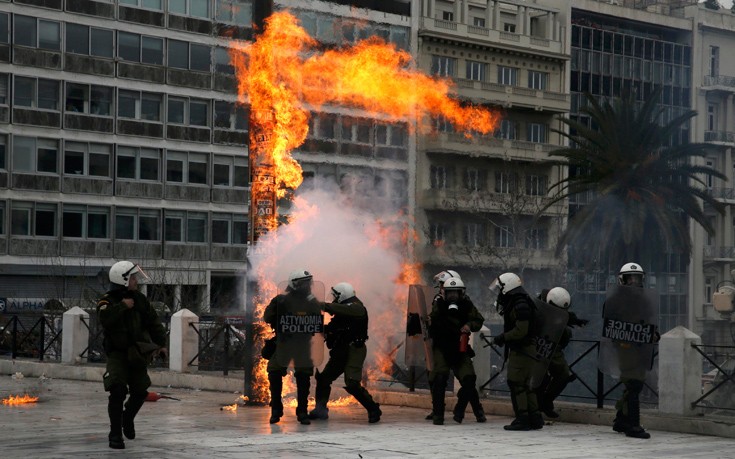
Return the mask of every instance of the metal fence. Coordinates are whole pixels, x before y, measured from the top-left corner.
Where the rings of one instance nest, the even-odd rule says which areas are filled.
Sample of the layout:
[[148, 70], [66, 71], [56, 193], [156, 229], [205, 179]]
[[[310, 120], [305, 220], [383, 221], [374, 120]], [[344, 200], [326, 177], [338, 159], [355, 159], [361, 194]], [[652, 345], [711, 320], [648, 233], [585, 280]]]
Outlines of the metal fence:
[[706, 414], [735, 414], [735, 346], [708, 345], [704, 344], [698, 345], [692, 344], [693, 348], [704, 357], [702, 381], [702, 395], [691, 403], [692, 408], [703, 408]]
[[246, 366], [245, 360], [248, 356], [248, 347], [247, 338], [244, 331], [245, 325], [244, 318], [228, 316], [230, 317], [205, 317], [198, 322], [189, 324], [197, 335], [199, 344], [197, 353], [187, 364], [191, 366], [198, 366], [199, 371], [222, 371], [226, 377], [231, 370], [244, 370]]
[[48, 360], [57, 361], [61, 360], [61, 347], [62, 313], [57, 311], [52, 313], [36, 313], [5, 315], [0, 315], [0, 354], [9, 356], [14, 359], [19, 357], [37, 359], [41, 361]]

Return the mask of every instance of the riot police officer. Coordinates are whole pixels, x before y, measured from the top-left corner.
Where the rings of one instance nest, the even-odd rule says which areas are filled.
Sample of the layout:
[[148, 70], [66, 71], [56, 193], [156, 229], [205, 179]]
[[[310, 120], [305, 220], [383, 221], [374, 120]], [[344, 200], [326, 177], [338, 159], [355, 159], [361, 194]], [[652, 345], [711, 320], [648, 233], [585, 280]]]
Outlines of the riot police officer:
[[281, 339], [285, 339], [287, 333], [278, 329], [283, 317], [290, 313], [297, 313], [304, 310], [313, 310], [320, 311], [323, 306], [316, 299], [312, 293], [313, 275], [307, 271], [302, 269], [291, 272], [289, 276], [288, 283], [285, 294], [279, 294], [272, 299], [264, 311], [263, 320], [270, 325], [276, 334], [277, 342], [274, 356], [270, 359], [267, 367], [270, 393], [271, 416], [269, 422], [273, 424], [277, 423], [283, 415], [282, 391], [283, 383], [282, 377], [286, 376], [289, 363], [293, 362], [295, 376], [297, 388], [297, 405], [296, 412], [297, 420], [302, 424], [310, 424], [307, 408], [310, 385], [310, 379], [314, 369], [314, 365], [311, 354], [311, 334], [304, 334], [289, 336], [290, 347], [285, 346]]
[[523, 431], [541, 429], [544, 423], [538, 407], [536, 395], [531, 386], [532, 373], [535, 363], [534, 357], [536, 351], [531, 334], [531, 328], [534, 316], [534, 306], [533, 301], [523, 287], [521, 279], [518, 275], [508, 272], [500, 275], [490, 286], [491, 293], [497, 295], [496, 306], [498, 312], [504, 319], [504, 332], [492, 339], [493, 344], [500, 346], [505, 346], [505, 357], [507, 361], [507, 381], [509, 386], [515, 418], [511, 424], [504, 426], [504, 430], [516, 430]]
[[[166, 332], [156, 312], [146, 297], [137, 290], [140, 281], [149, 279], [140, 266], [129, 261], [119, 261], [110, 268], [109, 277], [111, 288], [97, 303], [97, 313], [104, 332], [104, 348], [107, 355], [106, 371], [103, 377], [104, 387], [109, 394], [108, 403], [108, 413], [110, 421], [109, 448], [124, 449], [123, 433], [129, 440], [136, 437], [134, 419], [148, 395], [147, 388], [152, 384], [147, 372], [147, 366], [155, 351], [166, 357]], [[125, 403], [128, 392], [130, 397]]]
[[445, 392], [450, 369], [462, 385], [458, 393], [458, 400], [453, 412], [453, 419], [461, 424], [468, 403], [471, 403], [477, 422], [485, 422], [486, 418], [476, 388], [476, 376], [472, 360], [474, 353], [467, 343], [470, 333], [479, 331], [483, 324], [484, 319], [472, 302], [465, 294], [465, 285], [459, 278], [449, 278], [444, 282], [442, 291], [433, 302], [429, 329], [432, 340], [433, 366], [430, 376], [433, 412], [433, 424], [440, 425], [444, 424]]
[[561, 287], [555, 287], [548, 291], [543, 291], [539, 297], [542, 301], [568, 311], [569, 318], [559, 343], [555, 349], [547, 370], [547, 374], [542, 383], [536, 390], [537, 397], [540, 410], [549, 418], [558, 418], [559, 414], [555, 411], [553, 402], [562, 392], [568, 384], [577, 378], [571, 371], [563, 352], [572, 338], [572, 327], [583, 326], [587, 324], [588, 320], [580, 319], [572, 312], [568, 310], [571, 304], [571, 298], [567, 290]]
[[[640, 394], [644, 387], [645, 374], [647, 369], [636, 365], [629, 365], [628, 360], [637, 361], [640, 357], [640, 353], [630, 343], [622, 342], [615, 342], [614, 345], [618, 351], [619, 367], [630, 368], [625, 372], [621, 372], [620, 379], [625, 388], [621, 399], [616, 402], [616, 417], [612, 428], [617, 432], [625, 433], [627, 437], [646, 439], [650, 438], [650, 434], [640, 425]], [[644, 289], [645, 273], [639, 263], [627, 263], [621, 267], [618, 276], [618, 284], [622, 286], [629, 286]], [[657, 342], [660, 337], [656, 329], [653, 336]], [[607, 302], [603, 307], [603, 317], [604, 315]]]
[[331, 390], [331, 383], [344, 373], [345, 389], [351, 395], [367, 410], [369, 423], [377, 423], [380, 419], [382, 412], [367, 390], [361, 385], [363, 366], [367, 352], [365, 343], [368, 339], [368, 311], [358, 298], [352, 285], [342, 281], [331, 288], [334, 302], [325, 304], [324, 310], [333, 316], [325, 328], [326, 343], [330, 351], [330, 358], [323, 370], [316, 372], [315, 408], [308, 414], [311, 419], [327, 419], [329, 410], [327, 406]]

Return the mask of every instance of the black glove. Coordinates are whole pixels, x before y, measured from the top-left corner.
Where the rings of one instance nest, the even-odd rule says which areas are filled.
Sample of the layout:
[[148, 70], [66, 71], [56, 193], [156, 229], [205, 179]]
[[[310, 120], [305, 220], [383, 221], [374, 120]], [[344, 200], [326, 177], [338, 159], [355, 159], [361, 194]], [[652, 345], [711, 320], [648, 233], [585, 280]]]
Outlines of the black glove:
[[503, 347], [505, 343], [505, 338], [503, 334], [493, 337], [492, 342], [492, 344]]

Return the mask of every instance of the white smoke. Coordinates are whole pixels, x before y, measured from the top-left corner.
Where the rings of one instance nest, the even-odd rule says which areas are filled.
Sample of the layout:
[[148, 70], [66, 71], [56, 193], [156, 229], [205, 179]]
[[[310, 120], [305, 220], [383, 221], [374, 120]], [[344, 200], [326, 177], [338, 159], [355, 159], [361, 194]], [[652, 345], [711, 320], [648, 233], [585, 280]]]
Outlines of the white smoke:
[[[386, 240], [385, 229], [379, 222], [396, 222], [396, 212], [387, 212], [383, 216], [359, 210], [350, 205], [350, 201], [341, 195], [338, 188], [321, 187], [306, 191], [299, 190], [299, 195], [293, 202], [289, 223], [265, 235], [258, 240], [256, 249], [251, 251], [249, 276], [252, 281], [283, 285], [292, 271], [303, 269], [313, 274], [315, 282], [314, 294], [332, 302], [330, 287], [340, 282], [348, 282], [354, 286], [357, 296], [367, 307], [370, 319], [368, 348], [373, 349], [377, 344], [387, 351], [399, 344], [401, 331], [405, 324], [405, 301], [397, 305], [397, 292], [407, 291], [409, 287], [395, 284], [402, 271], [406, 248], [400, 237], [400, 232], [391, 232], [392, 240]], [[276, 292], [265, 292], [267, 302]], [[319, 283], [323, 283], [325, 291], [319, 292]], [[391, 343], [379, 342], [388, 338]]]

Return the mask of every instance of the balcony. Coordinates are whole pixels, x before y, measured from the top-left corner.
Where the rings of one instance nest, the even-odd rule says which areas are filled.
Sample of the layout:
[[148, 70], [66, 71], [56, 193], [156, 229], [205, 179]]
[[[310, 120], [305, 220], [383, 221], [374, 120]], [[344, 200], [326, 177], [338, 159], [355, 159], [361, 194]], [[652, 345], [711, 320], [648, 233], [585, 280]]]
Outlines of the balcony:
[[731, 76], [722, 75], [710, 76], [704, 76], [703, 78], [702, 89], [709, 91], [730, 92], [735, 92], [735, 77]]
[[704, 142], [711, 143], [716, 145], [729, 146], [735, 146], [735, 132], [723, 131], [705, 131], [704, 136]]
[[[470, 41], [474, 44], [480, 44], [495, 48], [499, 47], [521, 49], [527, 51], [537, 51], [544, 54], [552, 54], [565, 55], [564, 43], [560, 40], [554, 40], [544, 37], [513, 33], [456, 22], [448, 21], [427, 17], [421, 17], [419, 36], [434, 36], [454, 39], [462, 41]], [[566, 27], [561, 26], [559, 36], [564, 38]]]
[[548, 153], [563, 147], [557, 145], [516, 140], [501, 139], [488, 135], [468, 138], [463, 134], [451, 132], [441, 132], [419, 137], [417, 149], [437, 153], [453, 153], [465, 154], [472, 157], [493, 157], [506, 160], [516, 160], [532, 162], [541, 162], [549, 159]]
[[704, 246], [703, 251], [703, 256], [706, 261], [715, 261], [730, 262], [735, 261], [735, 247], [731, 246]]
[[[486, 191], [471, 191], [464, 189], [431, 189], [425, 190], [419, 201], [419, 206], [428, 209], [455, 211], [496, 213], [522, 215], [535, 215], [552, 199], [545, 196], [536, 196], [501, 193]], [[561, 216], [567, 214], [567, 207], [564, 201], [553, 205], [544, 211], [542, 215], [547, 216]]]
[[570, 111], [570, 94], [537, 89], [464, 79], [454, 78], [459, 95], [475, 100], [482, 99], [508, 107], [515, 106], [531, 108], [537, 110], [545, 110], [560, 113], [566, 113]]
[[706, 190], [709, 195], [718, 200], [729, 201], [735, 200], [735, 188], [721, 187], [713, 187]]

